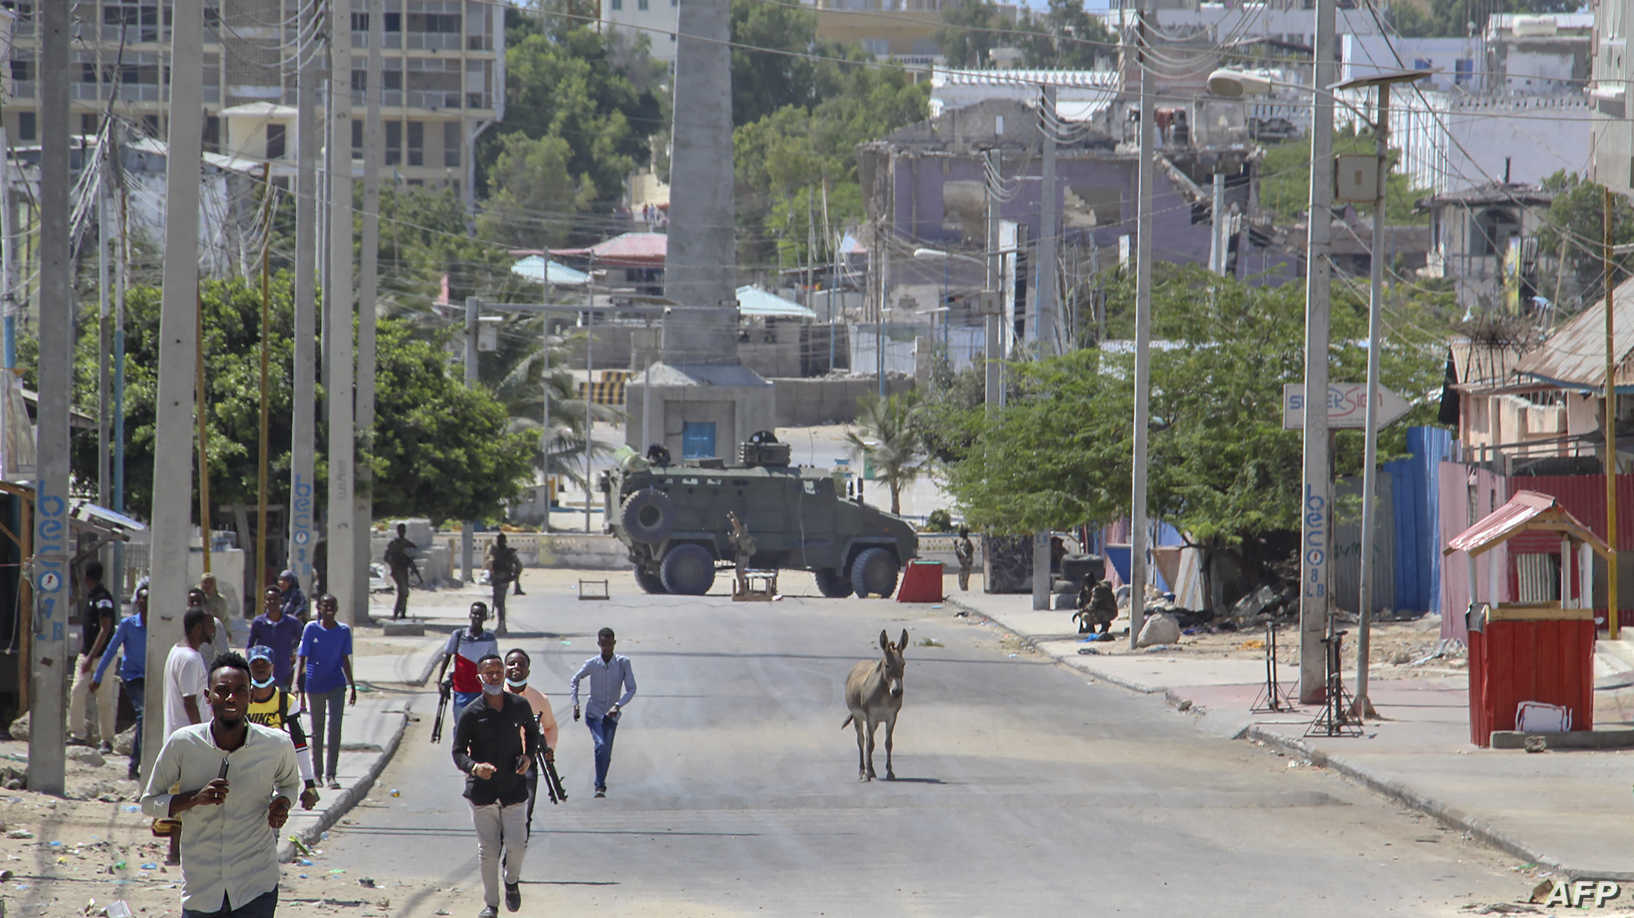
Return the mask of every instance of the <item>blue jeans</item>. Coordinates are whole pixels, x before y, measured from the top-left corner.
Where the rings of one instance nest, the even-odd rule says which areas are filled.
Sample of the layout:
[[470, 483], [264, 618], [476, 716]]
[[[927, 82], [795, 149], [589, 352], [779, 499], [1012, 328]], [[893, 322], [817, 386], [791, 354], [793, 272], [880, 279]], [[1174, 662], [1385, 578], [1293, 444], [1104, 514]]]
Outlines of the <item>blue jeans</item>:
[[[311, 748], [314, 767], [319, 779], [327, 775], [328, 780], [335, 781], [341, 744], [341, 732], [347, 687], [343, 685], [328, 692], [320, 693], [308, 693], [312, 731], [309, 743]], [[324, 770], [327, 745], [327, 771]]]
[[136, 726], [130, 759], [129, 774], [134, 776], [137, 772], [141, 758], [144, 706], [145, 677], [122, 681], [125, 693], [136, 717]]
[[271, 918], [275, 915], [278, 897], [277, 887], [246, 903], [235, 908], [226, 907], [226, 897], [223, 898], [223, 907], [212, 911], [202, 911], [190, 909], [182, 909], [182, 918]]
[[606, 777], [610, 764], [614, 739], [620, 715], [596, 717], [586, 715], [585, 722], [593, 738], [595, 770], [595, 790], [606, 790]]

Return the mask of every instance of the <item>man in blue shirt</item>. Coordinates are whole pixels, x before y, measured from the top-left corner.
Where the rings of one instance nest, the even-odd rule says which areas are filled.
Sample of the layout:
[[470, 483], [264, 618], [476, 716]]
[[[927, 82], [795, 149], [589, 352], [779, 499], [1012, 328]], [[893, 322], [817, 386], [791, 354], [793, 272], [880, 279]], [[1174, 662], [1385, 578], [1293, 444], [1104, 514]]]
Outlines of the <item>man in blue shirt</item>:
[[144, 585], [137, 590], [135, 601], [138, 612], [122, 619], [117, 626], [96, 667], [91, 685], [93, 692], [99, 691], [106, 671], [116, 656], [123, 651], [118, 674], [126, 695], [136, 716], [136, 724], [128, 770], [128, 779], [137, 780], [141, 753], [142, 722], [144, 707], [146, 637], [148, 597], [148, 587]]
[[[343, 701], [355, 706], [356, 694], [351, 661], [353, 647], [350, 627], [337, 621], [338, 601], [333, 595], [325, 594], [318, 600], [319, 620], [307, 623], [303, 631], [298, 651], [296, 690], [302, 695], [302, 707], [309, 711], [313, 727], [311, 742], [314, 766], [322, 771], [327, 763], [327, 786], [331, 789], [340, 789], [337, 774], [341, 729], [344, 710]], [[349, 698], [344, 697], [349, 686]], [[324, 758], [326, 743], [328, 755]]]
[[268, 588], [265, 595], [265, 612], [252, 620], [247, 647], [265, 646], [271, 650], [275, 684], [287, 691], [291, 687], [297, 646], [301, 640], [303, 624], [293, 616], [286, 614], [281, 604], [281, 596], [275, 588]]
[[621, 710], [633, 697], [637, 689], [629, 658], [613, 654], [616, 641], [613, 629], [604, 626], [598, 633], [598, 644], [601, 654], [586, 661], [570, 681], [574, 721], [580, 720], [579, 682], [588, 675], [590, 679], [590, 691], [584, 718], [593, 738], [595, 770], [595, 797], [606, 797], [606, 777], [610, 764], [612, 746]]

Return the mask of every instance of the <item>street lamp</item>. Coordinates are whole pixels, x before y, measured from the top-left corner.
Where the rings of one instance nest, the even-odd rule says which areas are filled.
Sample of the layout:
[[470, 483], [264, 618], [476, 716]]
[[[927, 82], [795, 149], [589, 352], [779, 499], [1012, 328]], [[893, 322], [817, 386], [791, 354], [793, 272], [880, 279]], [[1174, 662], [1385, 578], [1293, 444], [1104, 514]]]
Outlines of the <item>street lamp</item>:
[[1353, 712], [1362, 717], [1377, 717], [1368, 699], [1368, 689], [1373, 560], [1373, 535], [1375, 527], [1376, 447], [1380, 390], [1380, 328], [1381, 324], [1385, 218], [1388, 170], [1388, 131], [1390, 88], [1392, 84], [1412, 82], [1430, 75], [1428, 70], [1413, 70], [1354, 79], [1337, 84], [1334, 89], [1374, 88], [1377, 102], [1375, 128], [1376, 151], [1372, 250], [1370, 260], [1369, 329], [1364, 448], [1360, 586], [1359, 590], [1356, 688]]

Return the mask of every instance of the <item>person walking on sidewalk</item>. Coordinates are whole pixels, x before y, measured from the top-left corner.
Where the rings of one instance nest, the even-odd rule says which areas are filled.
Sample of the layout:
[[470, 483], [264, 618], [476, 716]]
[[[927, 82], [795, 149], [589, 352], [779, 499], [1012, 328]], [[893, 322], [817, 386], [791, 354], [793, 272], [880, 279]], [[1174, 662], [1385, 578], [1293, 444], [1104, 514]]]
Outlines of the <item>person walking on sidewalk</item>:
[[478, 841], [478, 859], [484, 890], [484, 907], [478, 918], [497, 918], [499, 901], [499, 862], [503, 848], [506, 908], [515, 913], [521, 906], [520, 873], [527, 843], [525, 826], [528, 792], [525, 777], [537, 753], [549, 754], [530, 706], [521, 697], [504, 691], [505, 667], [499, 655], [490, 653], [479, 659], [482, 698], [460, 710], [456, 723], [451, 753], [456, 767], [467, 775], [463, 796], [469, 801]]
[[[446, 644], [437, 680], [439, 686], [445, 686], [452, 692], [455, 720], [464, 708], [481, 695], [482, 690], [476, 662], [490, 654], [498, 655], [498, 642], [496, 636], [483, 628], [488, 609], [484, 603], [478, 601], [471, 604], [469, 629], [456, 629], [450, 636]], [[444, 677], [451, 661], [455, 667], [452, 675], [445, 684]]]
[[270, 918], [276, 911], [280, 873], [277, 851], [277, 832], [284, 826], [300, 785], [294, 749], [285, 734], [248, 721], [250, 682], [247, 662], [239, 654], [230, 652], [218, 656], [210, 680], [209, 702], [213, 715], [209, 723], [186, 726], [167, 737], [141, 799], [142, 810], [150, 817], [180, 819], [183, 832], [181, 913], [184, 918]]
[[98, 694], [95, 687], [94, 668], [112, 639], [116, 628], [118, 606], [103, 584], [104, 569], [100, 560], [91, 559], [84, 567], [82, 575], [85, 595], [81, 616], [82, 628], [82, 646], [70, 694], [68, 720], [68, 745], [96, 746], [99, 740], [103, 752], [111, 752], [114, 734], [117, 693], [113, 688]]
[[967, 591], [974, 560], [974, 546], [969, 536], [969, 531], [967, 527], [961, 527], [954, 545], [954, 550], [958, 566], [958, 583], [961, 591]]
[[313, 728], [311, 740], [314, 764], [319, 770], [320, 781], [326, 778], [328, 789], [339, 789], [338, 763], [344, 706], [356, 704], [356, 691], [351, 661], [353, 646], [351, 628], [335, 619], [339, 603], [333, 595], [325, 594], [318, 601], [319, 620], [306, 623], [297, 654], [297, 691], [301, 694], [302, 707], [309, 710]]
[[302, 623], [285, 613], [280, 602], [280, 595], [277, 589], [269, 587], [265, 593], [265, 611], [252, 620], [247, 643], [249, 647], [266, 647], [272, 651], [273, 678], [279, 687], [287, 691], [292, 686], [297, 650], [303, 631]]
[[[528, 684], [531, 667], [531, 659], [524, 649], [514, 648], [506, 652], [504, 660], [506, 671], [505, 685], [508, 692], [521, 698], [528, 703], [541, 732], [544, 742], [544, 757], [554, 763], [554, 752], [559, 736], [559, 728], [546, 696]], [[539, 769], [535, 763], [530, 762], [530, 767], [526, 777], [528, 792], [527, 825], [530, 838], [537, 796]]]
[[[137, 781], [140, 759], [144, 703], [148, 589], [144, 587], [138, 591], [136, 603], [137, 612], [120, 620], [113, 637], [105, 649], [96, 667], [91, 687], [93, 692], [99, 692], [106, 670], [117, 655], [123, 651], [118, 673], [121, 685], [136, 717], [136, 721], [128, 769], [128, 779]], [[116, 695], [116, 690], [109, 686], [109, 696]]]
[[246, 716], [253, 723], [287, 733], [293, 745], [299, 770], [303, 783], [300, 800], [303, 809], [311, 810], [319, 799], [311, 752], [308, 746], [306, 734], [300, 725], [297, 712], [290, 712], [289, 692], [276, 684], [274, 673], [275, 652], [267, 646], [253, 646], [247, 651], [251, 683], [250, 700]]
[[490, 576], [490, 583], [492, 590], [492, 607], [497, 620], [495, 632], [499, 637], [507, 634], [505, 602], [511, 582], [515, 579], [519, 562], [517, 555], [508, 545], [505, 534], [501, 532], [489, 546], [486, 566]]
[[593, 738], [595, 771], [595, 797], [606, 797], [606, 778], [610, 765], [613, 743], [621, 712], [636, 692], [636, 684], [629, 658], [614, 653], [616, 638], [612, 627], [602, 627], [598, 633], [598, 643], [601, 653], [585, 662], [571, 679], [571, 693], [574, 721], [580, 720], [579, 684], [587, 675], [590, 680], [589, 696], [584, 714], [584, 721]]

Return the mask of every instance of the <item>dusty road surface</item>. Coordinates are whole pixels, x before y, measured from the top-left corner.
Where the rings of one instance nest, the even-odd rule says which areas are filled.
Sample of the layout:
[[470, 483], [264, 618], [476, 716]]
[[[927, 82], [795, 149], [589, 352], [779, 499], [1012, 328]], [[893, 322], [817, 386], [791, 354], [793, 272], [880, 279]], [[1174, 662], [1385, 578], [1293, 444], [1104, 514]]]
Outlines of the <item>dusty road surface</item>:
[[[952, 616], [954, 610], [876, 600], [822, 600], [806, 576], [786, 575], [778, 603], [735, 603], [721, 593], [705, 597], [646, 596], [624, 575], [614, 575], [610, 602], [576, 601], [566, 578], [530, 574], [527, 596], [511, 598], [512, 636], [502, 643], [532, 653], [535, 685], [549, 691], [562, 726], [558, 761], [572, 798], [558, 807], [541, 800], [523, 874], [523, 915], [1010, 915], [1071, 909], [1094, 915], [1460, 915], [1502, 903], [1520, 910], [1536, 879], [1523, 866], [1332, 775], [1244, 743], [1210, 737], [1159, 700], [1100, 685], [1035, 656], [994, 628]], [[447, 745], [427, 741], [436, 696], [428, 690], [399, 752], [368, 799], [335, 828], [308, 864], [286, 864], [282, 916], [474, 916], [481, 906], [474, 833]], [[11, 877], [0, 884], [8, 915], [78, 915], [120, 896], [143, 915], [175, 914], [175, 873], [141, 868], [163, 860], [158, 847], [142, 847], [146, 821], [129, 812], [117, 756], [104, 769], [109, 800], [45, 801], [24, 791], [0, 791], [7, 827], [31, 831], [31, 838], [0, 840]], [[858, 782], [857, 751], [842, 699], [843, 678], [854, 661], [876, 657], [879, 631], [909, 631], [905, 701], [895, 738], [896, 781]], [[565, 687], [604, 624], [615, 628], [641, 685], [618, 733], [607, 799], [592, 799], [589, 733], [571, 720]]]

